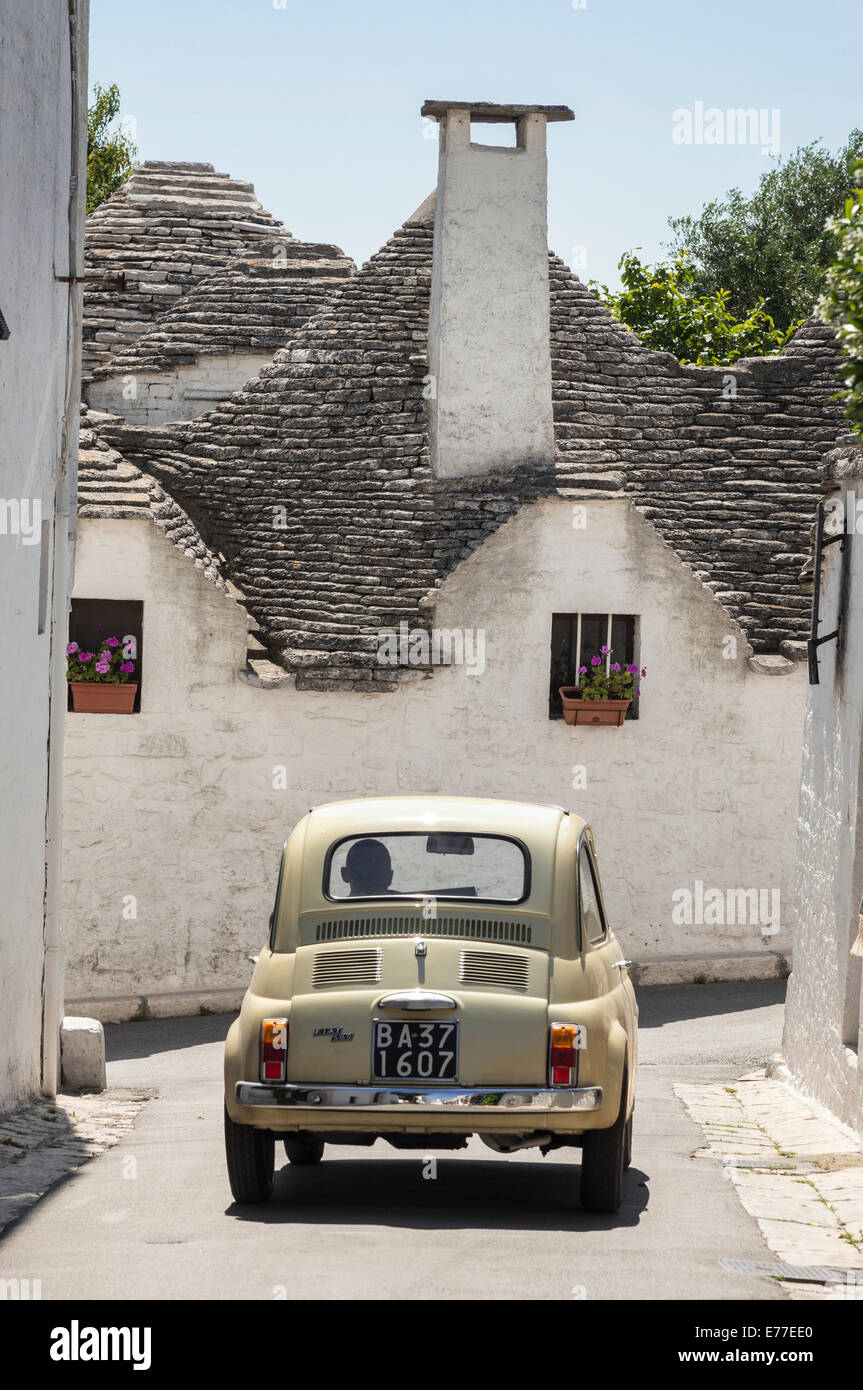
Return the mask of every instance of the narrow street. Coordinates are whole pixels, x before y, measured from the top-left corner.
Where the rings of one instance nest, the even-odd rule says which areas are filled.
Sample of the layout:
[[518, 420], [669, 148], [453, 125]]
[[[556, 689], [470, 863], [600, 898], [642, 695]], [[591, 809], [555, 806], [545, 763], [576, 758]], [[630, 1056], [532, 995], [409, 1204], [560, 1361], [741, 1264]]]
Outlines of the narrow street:
[[422, 1155], [406, 1156], [380, 1141], [371, 1149], [329, 1148], [319, 1168], [281, 1168], [269, 1207], [240, 1209], [232, 1204], [223, 1158], [221, 1056], [229, 1016], [199, 1017], [108, 1027], [109, 1087], [156, 1087], [159, 1097], [144, 1105], [134, 1128], [113, 1149], [85, 1165], [49, 1195], [0, 1242], [0, 1277], [40, 1278], [43, 1299], [402, 1299], [782, 1299], [770, 1277], [725, 1271], [720, 1259], [765, 1260], [770, 1253], [718, 1162], [691, 1160], [703, 1137], [671, 1090], [675, 1084], [723, 1082], [765, 1063], [780, 1042], [784, 986], [776, 981], [642, 990], [639, 1070], [633, 1160], [619, 1217], [588, 1216], [578, 1207], [578, 1152], [496, 1158], [475, 1139], [464, 1152], [440, 1155], [434, 1179]]

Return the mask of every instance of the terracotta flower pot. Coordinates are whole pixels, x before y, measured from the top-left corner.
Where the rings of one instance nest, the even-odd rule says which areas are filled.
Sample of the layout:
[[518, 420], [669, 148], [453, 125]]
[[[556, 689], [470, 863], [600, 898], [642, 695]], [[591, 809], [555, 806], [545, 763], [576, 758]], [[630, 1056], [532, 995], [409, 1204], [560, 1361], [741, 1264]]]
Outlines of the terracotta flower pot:
[[562, 704], [564, 721], [572, 725], [621, 725], [632, 699], [588, 700], [578, 698], [577, 687], [561, 687], [559, 691]]
[[132, 714], [138, 687], [137, 683], [112, 684], [107, 683], [71, 681], [73, 711], [78, 712], [125, 714]]

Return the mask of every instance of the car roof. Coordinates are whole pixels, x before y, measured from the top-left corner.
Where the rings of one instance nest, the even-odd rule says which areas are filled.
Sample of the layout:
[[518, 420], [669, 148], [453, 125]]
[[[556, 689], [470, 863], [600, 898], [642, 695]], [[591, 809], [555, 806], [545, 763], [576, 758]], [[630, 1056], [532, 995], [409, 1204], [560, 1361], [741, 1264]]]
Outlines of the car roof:
[[[563, 817], [571, 814], [566, 808], [546, 804], [479, 797], [456, 797], [438, 794], [422, 796], [394, 796], [359, 798], [328, 803], [312, 808], [311, 817], [317, 828], [331, 827], [334, 833], [345, 834], [383, 833], [414, 830], [421, 832], [433, 829], [452, 829], [475, 833], [508, 834], [523, 837], [554, 835]], [[578, 817], [573, 817], [577, 824], [583, 824]]]

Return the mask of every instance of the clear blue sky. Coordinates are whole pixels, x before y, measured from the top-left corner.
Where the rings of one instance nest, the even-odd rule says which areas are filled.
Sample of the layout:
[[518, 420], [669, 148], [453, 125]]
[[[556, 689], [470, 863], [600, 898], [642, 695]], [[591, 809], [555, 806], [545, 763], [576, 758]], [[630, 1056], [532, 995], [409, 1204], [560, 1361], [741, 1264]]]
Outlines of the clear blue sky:
[[583, 277], [614, 283], [620, 252], [639, 245], [648, 259], [660, 256], [669, 216], [699, 211], [704, 202], [735, 185], [751, 191], [770, 162], [756, 144], [674, 144], [671, 113], [701, 101], [705, 107], [779, 109], [782, 155], [818, 137], [835, 149], [863, 119], [860, 86], [863, 16], [860, 0], [722, 0], [586, 0], [585, 9], [564, 0], [287, 0], [222, 0], [91, 0], [90, 80], [121, 87], [122, 114], [134, 118], [140, 158], [202, 160], [253, 183], [263, 204], [302, 239], [334, 241], [361, 263], [380, 246], [435, 185], [438, 142], [424, 137], [419, 109], [425, 97], [570, 104], [577, 121], [549, 127], [549, 244], [571, 264], [574, 246], [587, 248]]

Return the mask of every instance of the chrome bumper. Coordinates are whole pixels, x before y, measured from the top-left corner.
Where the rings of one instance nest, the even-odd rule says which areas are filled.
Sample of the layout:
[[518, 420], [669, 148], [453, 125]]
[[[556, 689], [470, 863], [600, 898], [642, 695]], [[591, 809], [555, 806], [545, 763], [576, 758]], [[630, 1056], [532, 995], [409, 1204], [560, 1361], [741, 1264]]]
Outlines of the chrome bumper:
[[555, 1110], [595, 1111], [602, 1106], [602, 1088], [594, 1087], [554, 1090], [518, 1088], [492, 1090], [488, 1088], [442, 1088], [361, 1086], [349, 1088], [316, 1087], [311, 1085], [251, 1083], [241, 1081], [236, 1084], [235, 1093], [238, 1103], [245, 1106], [280, 1108], [293, 1107], [346, 1111], [370, 1106], [377, 1112], [401, 1111], [410, 1106], [439, 1110], [482, 1107], [490, 1110], [496, 1107], [511, 1113], [537, 1113]]

